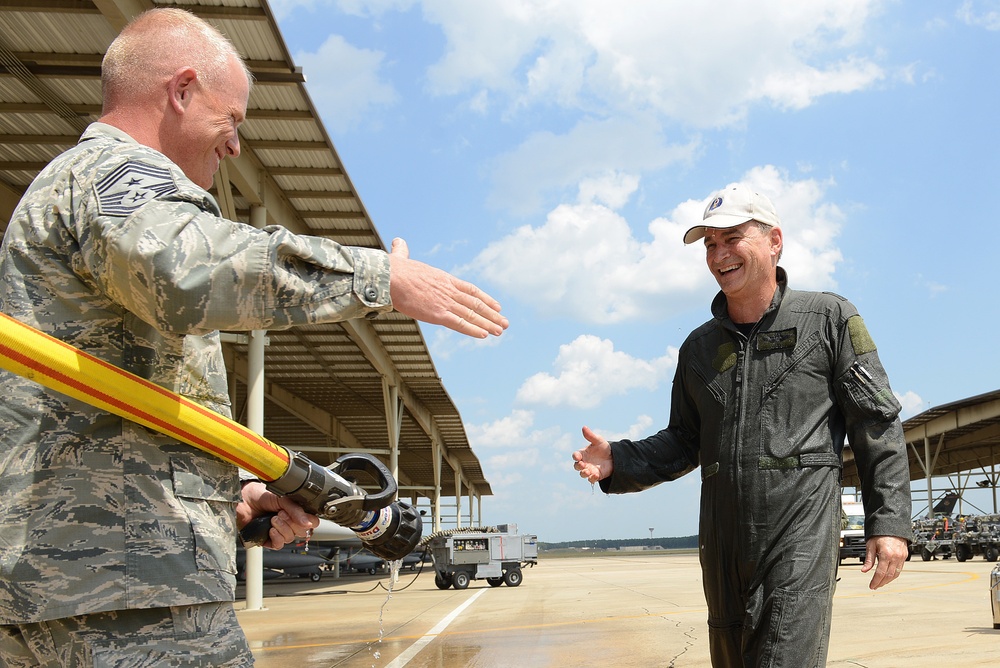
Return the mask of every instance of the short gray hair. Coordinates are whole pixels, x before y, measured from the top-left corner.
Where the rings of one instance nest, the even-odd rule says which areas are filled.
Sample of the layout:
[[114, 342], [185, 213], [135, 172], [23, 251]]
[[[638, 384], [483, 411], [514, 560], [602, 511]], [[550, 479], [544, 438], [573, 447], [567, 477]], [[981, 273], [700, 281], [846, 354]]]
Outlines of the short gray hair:
[[252, 85], [253, 77], [232, 42], [215, 27], [186, 10], [175, 8], [155, 8], [142, 13], [130, 22], [108, 48], [102, 63], [102, 90], [104, 101], [142, 97], [150, 93], [157, 81], [184, 66], [192, 66], [206, 85], [214, 87], [223, 83], [230, 61], [235, 58], [239, 62]]
[[[754, 219], [752, 222], [754, 222], [762, 234], [767, 235], [775, 226]], [[783, 245], [782, 248], [779, 252], [777, 259], [779, 262], [783, 253]]]

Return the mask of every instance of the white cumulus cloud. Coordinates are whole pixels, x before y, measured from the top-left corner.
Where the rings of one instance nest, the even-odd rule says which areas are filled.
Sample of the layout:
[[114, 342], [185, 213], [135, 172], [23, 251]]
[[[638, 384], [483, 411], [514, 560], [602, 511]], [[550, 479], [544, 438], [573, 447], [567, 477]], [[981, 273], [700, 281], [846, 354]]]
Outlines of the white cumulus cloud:
[[396, 103], [398, 95], [394, 88], [380, 76], [380, 69], [385, 56], [382, 52], [354, 47], [339, 35], [330, 35], [316, 52], [299, 52], [294, 59], [302, 68], [307, 77], [309, 93], [326, 126], [337, 132], [342, 132], [356, 125], [372, 107], [386, 106]]
[[653, 390], [670, 377], [677, 361], [677, 350], [670, 347], [664, 356], [646, 361], [616, 350], [612, 341], [591, 335], [584, 335], [561, 347], [554, 363], [555, 373], [539, 372], [526, 380], [519, 389], [516, 396], [517, 401], [529, 404], [539, 404], [587, 409], [598, 406], [606, 397], [623, 394], [638, 388]]
[[[602, 179], [584, 179], [577, 202], [555, 207], [540, 226], [524, 225], [490, 244], [466, 268], [545, 313], [591, 323], [609, 323], [661, 319], [703, 304], [717, 288], [705, 265], [703, 249], [698, 243], [686, 248], [681, 241], [685, 229], [700, 223], [710, 192], [679, 203], [670, 213], [647, 224], [648, 241], [638, 239], [629, 222], [616, 211], [638, 187], [639, 180], [627, 175], [610, 173]], [[835, 269], [843, 258], [836, 244], [843, 218], [842, 210], [825, 195], [834, 184], [813, 179], [792, 179], [772, 165], [750, 169], [741, 179], [772, 199], [783, 223], [785, 248], [781, 263], [788, 271], [794, 286], [803, 289], [833, 289]]]
[[965, 0], [957, 11], [958, 18], [969, 25], [981, 27], [991, 31], [1000, 30], [1000, 3], [996, 0]]
[[763, 100], [782, 108], [800, 108], [829, 93], [847, 93], [868, 88], [882, 77], [881, 67], [861, 50], [868, 21], [879, 9], [878, 0], [819, 0], [791, 4], [783, 0], [720, 0], [710, 3], [670, 3], [657, 0], [630, 0], [611, 8], [605, 0], [572, 0], [469, 2], [462, 0], [424, 0], [425, 19], [440, 26], [448, 45], [442, 58], [428, 70], [430, 83], [439, 94], [466, 94], [481, 101], [484, 89], [490, 91], [512, 111], [534, 105], [555, 105], [584, 109], [644, 109], [695, 126], [716, 126], [742, 120], [750, 104]]
[[898, 393], [894, 391], [893, 393], [902, 406], [901, 419], [905, 420], [923, 411], [925, 402], [919, 395], [912, 391], [908, 391], [902, 394]]

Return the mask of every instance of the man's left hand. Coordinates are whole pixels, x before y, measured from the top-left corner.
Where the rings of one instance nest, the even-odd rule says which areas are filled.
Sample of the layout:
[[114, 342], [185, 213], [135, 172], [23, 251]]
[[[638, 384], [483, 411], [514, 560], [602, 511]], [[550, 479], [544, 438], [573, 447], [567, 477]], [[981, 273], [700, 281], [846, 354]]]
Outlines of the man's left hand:
[[865, 562], [860, 571], [866, 573], [875, 567], [875, 572], [869, 585], [870, 590], [875, 590], [895, 580], [900, 574], [909, 553], [908, 543], [905, 539], [894, 536], [873, 536], [867, 540]]
[[278, 550], [286, 544], [291, 543], [298, 537], [306, 537], [310, 531], [319, 526], [319, 518], [307, 512], [286, 496], [280, 496], [268, 491], [262, 482], [247, 482], [242, 487], [242, 501], [236, 507], [237, 528], [240, 529], [257, 516], [268, 513], [276, 513], [272, 519], [268, 540], [263, 546]]

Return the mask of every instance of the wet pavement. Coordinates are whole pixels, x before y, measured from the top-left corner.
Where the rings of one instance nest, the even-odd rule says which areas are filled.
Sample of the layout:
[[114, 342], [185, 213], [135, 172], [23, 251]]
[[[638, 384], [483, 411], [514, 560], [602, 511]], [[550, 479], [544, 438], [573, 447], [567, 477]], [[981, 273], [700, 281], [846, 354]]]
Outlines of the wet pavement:
[[[260, 668], [404, 668], [623, 666], [708, 666], [707, 623], [696, 553], [647, 552], [578, 557], [540, 557], [538, 566], [526, 570], [520, 587], [491, 587], [484, 581], [472, 581], [467, 590], [438, 590], [430, 563], [420, 572], [402, 571], [390, 599], [387, 595], [388, 576], [349, 575], [316, 583], [295, 579], [268, 580], [264, 586], [264, 610], [248, 611], [240, 599], [235, 606]], [[950, 665], [995, 667], [1000, 661], [1000, 630], [993, 630], [989, 593], [991, 564], [979, 558], [961, 564], [952, 560], [908, 563], [901, 578], [884, 590], [871, 593], [857, 563], [842, 565], [835, 602], [829, 666], [888, 668]]]

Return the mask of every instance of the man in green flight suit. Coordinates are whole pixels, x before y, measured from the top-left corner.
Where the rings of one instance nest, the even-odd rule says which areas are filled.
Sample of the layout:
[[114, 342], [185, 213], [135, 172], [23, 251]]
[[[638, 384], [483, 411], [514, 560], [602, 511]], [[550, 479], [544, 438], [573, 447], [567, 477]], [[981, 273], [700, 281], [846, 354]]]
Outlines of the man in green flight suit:
[[899, 408], [865, 324], [850, 301], [833, 294], [789, 289], [785, 272], [778, 264], [784, 241], [777, 213], [769, 199], [739, 183], [714, 194], [700, 224], [686, 231], [685, 244], [704, 239], [708, 267], [722, 289], [712, 304], [712, 319], [690, 333], [680, 350], [668, 426], [647, 439], [609, 442], [584, 426], [587, 447], [572, 454], [576, 471], [607, 493], [637, 492], [701, 467], [700, 557], [709, 612], [709, 642], [714, 667], [805, 668], [826, 665], [841, 516], [840, 466], [845, 438], [850, 443], [862, 482], [867, 550], [863, 572], [875, 571], [869, 586], [876, 590], [897, 578], [906, 560], [911, 533], [909, 476]]

